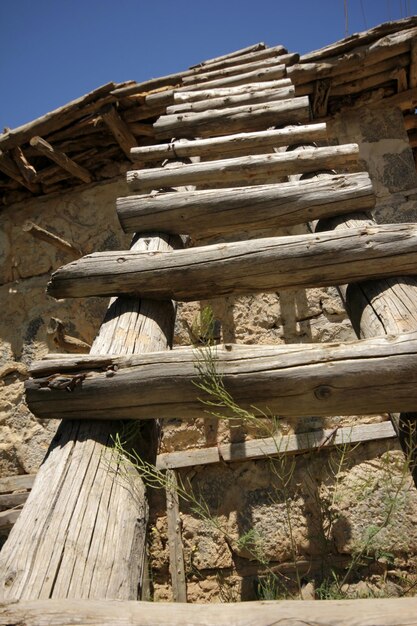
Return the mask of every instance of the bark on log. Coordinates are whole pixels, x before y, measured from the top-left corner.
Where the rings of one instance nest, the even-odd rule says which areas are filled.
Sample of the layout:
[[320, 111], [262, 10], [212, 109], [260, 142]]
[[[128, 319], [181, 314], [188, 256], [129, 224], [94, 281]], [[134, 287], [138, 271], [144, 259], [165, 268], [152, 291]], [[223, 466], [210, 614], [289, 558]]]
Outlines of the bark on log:
[[383, 277], [417, 274], [417, 225], [395, 224], [315, 234], [269, 238], [213, 245], [167, 253], [105, 252], [92, 254], [59, 269], [54, 273], [48, 286], [48, 293], [56, 298], [114, 295], [121, 293], [135, 293], [158, 299], [173, 299], [186, 301], [210, 299], [221, 295], [242, 294], [288, 288], [302, 288], [343, 284]]
[[279, 65], [291, 65], [299, 61], [299, 55], [294, 53], [274, 57], [251, 61], [221, 69], [206, 69], [203, 73], [202, 71], [197, 73], [184, 76], [181, 83], [186, 86], [190, 85], [203, 84], [207, 82], [254, 71], [265, 69], [273, 68]]
[[234, 158], [203, 162], [169, 169], [158, 168], [128, 171], [126, 180], [132, 189], [144, 192], [154, 189], [186, 184], [205, 185], [218, 183], [238, 186], [261, 184], [276, 181], [281, 176], [311, 172], [320, 169], [338, 168], [343, 169], [355, 168], [358, 162], [359, 150], [357, 144], [348, 144], [344, 145], [319, 148], [313, 148], [306, 150]]
[[236, 153], [240, 154], [244, 152], [249, 153], [255, 150], [263, 149], [263, 152], [270, 150], [274, 147], [279, 147], [291, 144], [303, 143], [307, 141], [320, 142], [327, 139], [326, 125], [322, 123], [296, 126], [290, 126], [280, 129], [252, 132], [248, 132], [205, 139], [197, 139], [191, 142], [183, 143], [175, 140], [169, 143], [140, 147], [132, 149], [132, 155], [141, 161], [163, 160], [165, 158], [171, 158], [195, 156], [205, 157], [220, 156], [232, 156]]
[[89, 171], [75, 162], [65, 154], [55, 148], [46, 141], [37, 135], [30, 140], [30, 145], [36, 149], [41, 154], [45, 156], [54, 162], [75, 177], [86, 183], [92, 182], [93, 178]]
[[188, 102], [181, 104], [176, 104], [166, 108], [167, 115], [185, 113], [193, 113], [216, 109], [236, 106], [251, 105], [269, 102], [274, 102], [287, 99], [294, 96], [295, 90], [293, 86], [283, 88], [263, 90], [251, 93], [206, 99], [195, 102]]
[[281, 45], [276, 46], [238, 55], [240, 56], [215, 61], [203, 62], [190, 68], [196, 73], [217, 70], [245, 63], [287, 54], [287, 50]]
[[[18, 600], [28, 598], [90, 598], [137, 599], [144, 565], [145, 537], [147, 510], [142, 482], [138, 474], [124, 471], [119, 458], [112, 453], [114, 443], [111, 436], [120, 431], [120, 423], [108, 422], [81, 422], [76, 414], [73, 421], [61, 425], [45, 460], [40, 469], [28, 500], [0, 554], [0, 596], [2, 600]], [[171, 343], [174, 312], [171, 302], [152, 303], [124, 297], [113, 301], [92, 350], [93, 354], [102, 354], [108, 351], [127, 354], [140, 351], [166, 349]], [[141, 249], [169, 249], [168, 240], [149, 236], [135, 244]]]
[[187, 113], [179, 115], [166, 115], [159, 117], [153, 126], [157, 138], [170, 138], [177, 135], [190, 138], [197, 136], [201, 137], [222, 135], [245, 131], [263, 130], [270, 126], [293, 124], [299, 122], [304, 123], [309, 121], [310, 117], [309, 101], [307, 97], [302, 97], [270, 103], [253, 105], [254, 106], [229, 107], [205, 111], [201, 113]]
[[156, 353], [138, 356], [129, 361], [137, 364], [125, 367], [122, 359], [117, 359], [118, 369], [110, 378], [107, 372], [82, 371], [82, 377], [69, 394], [67, 388], [55, 388], [54, 381], [71, 380], [75, 372], [26, 381], [26, 397], [29, 408], [37, 417], [71, 419], [75, 416], [81, 419], [135, 419], [203, 417], [211, 409], [221, 417], [233, 417], [233, 410], [223, 404], [219, 397], [210, 395], [206, 390], [196, 387], [200, 383], [213, 384], [213, 368], [225, 389], [239, 406], [254, 413], [255, 417], [273, 416], [292, 417], [368, 414], [387, 412], [413, 411], [417, 406], [417, 332], [398, 336], [383, 337], [346, 343], [267, 346], [244, 346], [227, 344], [223, 347], [175, 350], [169, 353]]
[[[327, 626], [334, 624], [349, 626], [416, 626], [417, 598], [390, 598], [386, 599], [366, 599], [318, 601], [299, 601], [289, 600], [235, 603], [236, 604], [169, 604], [148, 602], [76, 601], [57, 600], [24, 602], [16, 604], [6, 604], [0, 607], [0, 626], [77, 626], [82, 623], [92, 626], [183, 626], [188, 623], [197, 626], [229, 626], [236, 624], [243, 626], [269, 626], [274, 623], [283, 626], [294, 626], [298, 624], [313, 624], [317, 626]], [[306, 575], [310, 569], [307, 563]]]
[[244, 231], [252, 233], [306, 222], [339, 214], [358, 211], [366, 211], [373, 208], [375, 201], [371, 182], [367, 173], [335, 175], [326, 180], [312, 181], [307, 179], [299, 182], [216, 190], [203, 190], [122, 197], [117, 199], [117, 209], [119, 220], [125, 232], [134, 232], [140, 228], [144, 231], [157, 228], [167, 232], [176, 233], [180, 223], [182, 232], [196, 238], [222, 236]]

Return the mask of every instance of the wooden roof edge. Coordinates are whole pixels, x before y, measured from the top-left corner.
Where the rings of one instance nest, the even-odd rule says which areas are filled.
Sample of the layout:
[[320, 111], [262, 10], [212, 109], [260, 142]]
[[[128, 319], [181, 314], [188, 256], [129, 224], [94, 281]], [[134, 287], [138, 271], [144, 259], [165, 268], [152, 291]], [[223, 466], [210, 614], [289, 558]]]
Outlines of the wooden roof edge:
[[319, 61], [330, 56], [337, 56], [353, 50], [361, 45], [365, 45], [387, 35], [407, 29], [417, 25], [417, 15], [398, 20], [385, 22], [365, 31], [358, 32], [321, 48], [300, 56], [300, 63]]

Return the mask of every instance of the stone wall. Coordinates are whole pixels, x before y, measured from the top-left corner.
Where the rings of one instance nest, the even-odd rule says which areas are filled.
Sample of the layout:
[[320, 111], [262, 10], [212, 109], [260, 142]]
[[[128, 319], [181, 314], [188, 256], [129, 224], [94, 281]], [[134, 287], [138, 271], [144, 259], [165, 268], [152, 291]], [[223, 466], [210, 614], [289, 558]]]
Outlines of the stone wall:
[[[417, 499], [397, 445], [373, 442], [349, 451], [323, 452], [297, 457], [210, 466], [181, 472], [179, 477], [190, 486], [207, 510], [202, 519], [191, 502], [182, 504], [182, 519], [189, 601], [224, 601], [296, 594], [302, 586], [304, 595], [328, 581], [333, 567], [338, 568], [346, 593], [359, 593], [356, 579], [360, 563], [344, 582], [345, 565], [364, 547], [369, 551], [367, 568], [360, 562], [367, 587], [374, 593], [399, 593], [400, 576], [414, 572], [417, 541], [414, 530], [417, 513]], [[130, 241], [121, 231], [115, 213], [115, 198], [129, 192], [122, 180], [9, 207], [0, 213], [1, 260], [0, 275], [2, 314], [0, 321], [0, 475], [37, 471], [57, 424], [35, 419], [28, 411], [23, 398], [23, 382], [30, 362], [55, 348], [46, 331], [51, 316], [63, 320], [68, 334], [91, 343], [105, 311], [105, 299], [55, 301], [44, 293], [50, 272], [70, 260], [64, 253], [22, 231], [22, 225], [28, 218], [80, 247], [84, 253], [106, 249], [124, 249]], [[355, 337], [335, 288], [286, 291], [235, 298], [216, 299], [210, 302], [224, 341], [244, 343], [282, 343], [350, 340]], [[381, 221], [416, 221], [417, 183], [415, 165], [403, 125], [401, 111], [356, 110], [336, 117], [329, 124], [336, 143], [359, 142], [362, 157], [373, 179], [377, 197], [376, 220]], [[264, 435], [268, 419], [260, 427], [235, 421], [221, 421], [209, 416], [205, 419], [186, 423], [174, 420], [164, 424], [161, 446], [163, 452], [237, 441]], [[154, 599], [171, 599], [164, 491], [150, 492], [152, 521], [150, 536]], [[326, 420], [315, 418], [279, 422], [273, 427], [283, 433], [296, 432], [357, 423], [384, 420], [387, 416], [341, 417]], [[179, 304], [175, 336], [176, 345], [190, 344], [189, 328], [207, 303]]]

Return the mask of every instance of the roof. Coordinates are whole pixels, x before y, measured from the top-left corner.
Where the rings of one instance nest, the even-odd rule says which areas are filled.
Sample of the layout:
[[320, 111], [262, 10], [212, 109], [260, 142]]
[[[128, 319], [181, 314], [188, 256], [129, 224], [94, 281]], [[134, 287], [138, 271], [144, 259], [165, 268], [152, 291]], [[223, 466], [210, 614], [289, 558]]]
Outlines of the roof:
[[283, 46], [268, 47], [263, 42], [205, 62], [181, 72], [139, 83], [132, 81], [120, 84], [109, 83], [31, 122], [0, 135], [0, 195], [2, 204], [6, 205], [35, 196], [41, 196], [116, 177], [129, 168], [131, 148], [156, 143], [153, 124], [174, 101], [173, 91], [235, 86], [239, 81], [260, 82], [288, 77], [294, 83], [296, 94], [310, 96], [313, 117], [322, 119], [346, 106], [380, 104], [384, 102], [401, 108], [406, 114], [406, 124], [412, 146], [417, 145], [417, 127], [414, 110], [417, 100], [417, 15], [394, 22], [388, 22], [367, 31], [353, 35], [324, 48], [304, 55], [288, 54]]

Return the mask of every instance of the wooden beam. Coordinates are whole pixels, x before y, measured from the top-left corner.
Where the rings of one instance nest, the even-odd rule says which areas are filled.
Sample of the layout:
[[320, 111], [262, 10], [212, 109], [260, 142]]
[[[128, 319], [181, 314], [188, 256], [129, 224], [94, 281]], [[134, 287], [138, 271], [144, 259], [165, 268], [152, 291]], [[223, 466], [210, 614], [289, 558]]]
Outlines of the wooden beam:
[[183, 85], [190, 85], [203, 84], [207, 82], [254, 71], [265, 69], [273, 68], [279, 65], [291, 65], [299, 60], [299, 54], [292, 53], [292, 54], [281, 55], [270, 58], [265, 58], [223, 68], [219, 69], [206, 69], [203, 73], [202, 71], [189, 75], [183, 77], [182, 82]]
[[[239, 49], [235, 51], [216, 57], [206, 60], [196, 65], [190, 67], [190, 69], [194, 70], [203, 66], [210, 65], [227, 61], [233, 60], [240, 57], [255, 52], [261, 51], [268, 49], [264, 42], [259, 42], [259, 43]], [[282, 52], [287, 52], [283, 47]]]
[[106, 109], [100, 112], [101, 117], [111, 132], [124, 153], [130, 160], [131, 158], [130, 149], [137, 147], [137, 142], [129, 127], [123, 119], [119, 115], [114, 106], [110, 105]]
[[29, 181], [24, 178], [16, 164], [8, 155], [4, 153], [0, 150], [0, 170], [5, 174], [33, 193], [39, 193], [41, 189], [40, 186]]
[[4, 511], [18, 507], [20, 507], [26, 501], [28, 496], [28, 492], [16, 492], [18, 493], [6, 494], [0, 494], [0, 511]]
[[[120, 431], [120, 422], [83, 423], [75, 416], [74, 421], [60, 425], [57, 435], [39, 471], [30, 496], [0, 553], [0, 601], [53, 597], [77, 599], [85, 597], [92, 598], [137, 599], [142, 584], [148, 511], [142, 480], [136, 472], [128, 471], [114, 450], [114, 438]], [[92, 348], [92, 354], [104, 354], [109, 351], [126, 354], [149, 350], [165, 350], [171, 344], [175, 313], [172, 302], [155, 303], [124, 297], [111, 302], [104, 322]], [[169, 237], [150, 236], [137, 239], [135, 246], [140, 250], [154, 251], [171, 248]], [[144, 434], [147, 452], [152, 449], [152, 440]]]
[[306, 288], [342, 284], [382, 277], [417, 274], [417, 225], [391, 224], [315, 234], [268, 238], [198, 247], [169, 253], [146, 254], [129, 251], [110, 251], [91, 254], [60, 268], [53, 273], [48, 288], [48, 293], [57, 298], [116, 295], [122, 293], [136, 293], [146, 297], [189, 301], [215, 298], [222, 295], [243, 294], [289, 288]]
[[165, 158], [170, 158], [196, 156], [205, 157], [234, 156], [235, 154], [250, 153], [261, 150], [265, 153], [275, 147], [285, 146], [289, 144], [305, 143], [305, 141], [318, 142], [327, 140], [326, 124], [305, 124], [277, 129], [262, 131], [241, 133], [204, 139], [196, 139], [191, 142], [183, 143], [174, 140], [168, 143], [140, 147], [132, 149], [132, 156], [141, 161], [163, 160]]
[[132, 189], [144, 192], [161, 187], [165, 188], [179, 184], [211, 185], [215, 184], [243, 186], [276, 182], [280, 177], [292, 174], [312, 172], [318, 169], [341, 168], [345, 170], [357, 167], [359, 155], [359, 149], [356, 143], [346, 145], [317, 148], [311, 148], [307, 150], [249, 156], [201, 162], [167, 170], [163, 168], [157, 168], [128, 171], [126, 180]]
[[275, 623], [281, 626], [293, 626], [297, 624], [313, 624], [317, 626], [327, 626], [331, 624], [342, 624], [348, 626], [416, 626], [417, 598], [361, 599], [320, 601], [310, 600], [303, 601], [291, 600], [228, 603], [196, 604], [179, 604], [156, 602], [125, 602], [73, 600], [48, 600], [28, 601], [15, 604], [5, 604], [0, 607], [0, 626], [23, 624], [27, 626], [75, 626], [83, 624], [106, 626], [181, 626], [188, 624], [195, 626], [230, 626], [235, 623], [244, 626], [268, 626]]
[[202, 88], [201, 90], [189, 91], [174, 91], [172, 99], [174, 101], [168, 105], [196, 102], [202, 100], [208, 100], [211, 98], [217, 98], [247, 94], [251, 93], [255, 95], [258, 90], [266, 91], [272, 89], [280, 89], [292, 86], [292, 80], [285, 78], [273, 81], [268, 81], [257, 83], [249, 83], [242, 85], [234, 86], [227, 88], [208, 89]]
[[417, 88], [417, 38], [412, 40], [411, 45], [410, 61], [409, 76], [409, 88]]
[[167, 484], [166, 491], [167, 513], [167, 534], [170, 557], [170, 571], [172, 586], [172, 590], [174, 602], [187, 602], [187, 589], [185, 567], [184, 549], [181, 532], [182, 524], [180, 513], [178, 487], [178, 478], [175, 470], [169, 469], [166, 474]]
[[277, 89], [260, 90], [254, 93], [251, 92], [238, 95], [230, 95], [223, 97], [211, 98], [204, 100], [200, 100], [196, 102], [186, 102], [181, 104], [177, 104], [167, 107], [166, 114], [195, 113], [215, 109], [251, 104], [251, 105], [269, 102], [274, 102], [287, 99], [293, 97], [295, 92], [294, 86], [290, 86]]
[[271, 103], [257, 104], [252, 106], [226, 107], [220, 110], [215, 109], [197, 113], [187, 113], [179, 115], [166, 115], [159, 117], [154, 124], [155, 136], [162, 139], [177, 136], [192, 138], [196, 135], [201, 137], [222, 135], [245, 131], [264, 130], [269, 126], [282, 126], [299, 122], [304, 123], [308, 122], [310, 118], [309, 102], [307, 97], [300, 97]]
[[164, 470], [227, 462], [227, 463], [263, 459], [285, 454], [285, 455], [298, 454], [340, 446], [396, 438], [396, 433], [391, 423], [388, 421], [379, 423], [365, 424], [306, 432], [289, 435], [279, 435], [262, 439], [255, 439], [237, 443], [228, 443], [206, 448], [191, 448], [184, 450], [159, 454], [156, 463], [157, 469]]
[[12, 152], [14, 160], [23, 177], [27, 183], [37, 183], [37, 173], [34, 167], [30, 164], [22, 150], [18, 145], [10, 151]]
[[268, 68], [257, 70], [219, 79], [207, 81], [204, 84], [198, 83], [194, 85], [186, 85], [179, 87], [179, 91], [189, 91], [200, 90], [204, 85], [204, 89], [221, 88], [241, 85], [249, 83], [276, 80], [284, 78], [286, 75], [286, 65], [278, 65], [272, 68]]
[[120, 222], [125, 232], [134, 232], [139, 228], [147, 229], [157, 228], [167, 232], [177, 232], [179, 223], [183, 233], [200, 238], [232, 235], [242, 231], [249, 232], [264, 231], [290, 225], [299, 224], [333, 215], [373, 209], [375, 198], [368, 173], [333, 175], [327, 180], [311, 181], [307, 179], [299, 182], [245, 187], [178, 192], [120, 197], [117, 201], [117, 211]]
[[108, 83], [77, 99], [29, 123], [16, 128], [0, 135], [0, 150], [8, 150], [29, 141], [34, 135], [47, 135], [76, 121], [83, 117], [96, 111], [108, 102], [114, 102], [115, 98], [109, 94], [116, 87], [115, 83]]
[[136, 419], [204, 417], [210, 409], [221, 418], [234, 417], [233, 409], [197, 386], [199, 382], [209, 383], [212, 370], [238, 406], [254, 413], [255, 417], [273, 416], [294, 417], [373, 414], [383, 412], [413, 411], [417, 406], [417, 332], [404, 335], [378, 338], [347, 343], [264, 346], [245, 346], [228, 344], [207, 349], [179, 349], [165, 354], [155, 353], [142, 356], [126, 367], [124, 361], [119, 359], [117, 371], [110, 377], [107, 371], [58, 372], [45, 378], [29, 379], [26, 383], [26, 400], [31, 411], [39, 418], [86, 419]]
[[36, 475], [34, 474], [23, 474], [25, 475], [20, 475], [5, 477], [0, 478], [0, 494], [10, 493], [18, 490], [31, 489]]
[[276, 46], [249, 52], [245, 54], [239, 54], [239, 56], [235, 57], [224, 58], [223, 60], [211, 61], [206, 61], [191, 67], [191, 68], [195, 73], [221, 69], [237, 65], [244, 63], [287, 54], [287, 50], [281, 45]]
[[22, 230], [37, 239], [45, 242], [60, 250], [62, 250], [74, 258], [78, 258], [82, 255], [82, 251], [78, 248], [57, 235], [49, 231], [30, 221], [26, 221], [22, 226]]
[[54, 147], [39, 136], [35, 136], [30, 141], [30, 145], [35, 148], [38, 152], [51, 160], [75, 177], [86, 183], [92, 182], [93, 178], [89, 171], [75, 162], [64, 153]]

